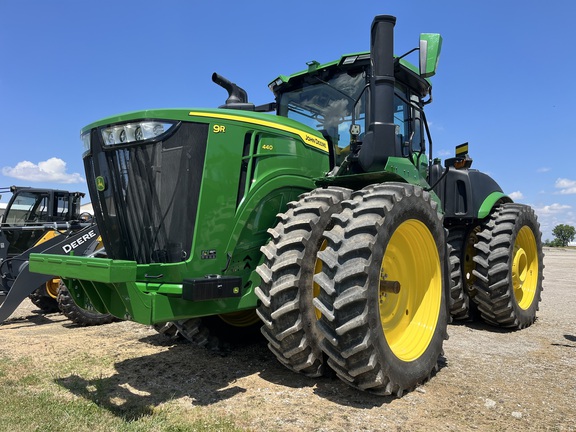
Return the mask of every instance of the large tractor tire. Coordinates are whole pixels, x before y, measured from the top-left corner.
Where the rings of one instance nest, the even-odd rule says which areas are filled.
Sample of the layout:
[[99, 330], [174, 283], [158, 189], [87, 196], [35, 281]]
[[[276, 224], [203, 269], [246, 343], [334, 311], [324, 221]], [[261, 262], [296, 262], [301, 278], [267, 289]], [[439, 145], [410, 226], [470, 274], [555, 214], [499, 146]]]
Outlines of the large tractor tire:
[[368, 187], [353, 194], [352, 199], [343, 203], [343, 211], [333, 217], [334, 227], [325, 233], [327, 248], [319, 253], [323, 271], [314, 278], [322, 289], [314, 302], [322, 314], [318, 324], [324, 336], [322, 347], [329, 357], [328, 363], [341, 379], [354, 387], [379, 395], [401, 395], [427, 380], [437, 369], [444, 341], [447, 337], [448, 299], [451, 281], [445, 231], [436, 204], [422, 188], [408, 184], [389, 183]]
[[116, 318], [110, 314], [103, 314], [89, 307], [92, 306], [87, 304], [88, 308], [82, 308], [77, 305], [70, 292], [61, 280], [58, 292], [57, 303], [61, 313], [74, 323], [80, 326], [93, 326], [107, 324], [113, 322]]
[[169, 339], [177, 341], [183, 338], [178, 329], [178, 328], [174, 322], [166, 322], [162, 323], [152, 324], [152, 328], [162, 335]]
[[52, 279], [43, 284], [29, 295], [29, 298], [33, 304], [39, 308], [44, 313], [52, 313], [59, 312], [59, 308], [57, 298], [58, 293], [59, 279]]
[[476, 320], [479, 314], [476, 304], [473, 300], [476, 294], [476, 278], [475, 274], [476, 262], [473, 260], [477, 252], [475, 246], [478, 241], [477, 234], [480, 229], [479, 225], [471, 227], [455, 227], [449, 228], [448, 239], [448, 243], [450, 247], [450, 259], [452, 267], [452, 280], [450, 310], [451, 317], [455, 320], [459, 321], [466, 320]]
[[465, 288], [466, 284], [466, 264], [467, 260], [466, 255], [466, 235], [467, 231], [466, 227], [455, 227], [449, 229], [448, 235], [449, 253], [450, 262], [452, 271], [451, 276], [452, 282], [449, 308], [451, 317], [455, 320], [467, 320], [470, 316], [470, 298], [469, 294]]
[[289, 203], [287, 211], [277, 216], [280, 220], [276, 226], [268, 231], [273, 239], [261, 249], [266, 259], [263, 264], [256, 269], [262, 281], [255, 291], [261, 303], [256, 311], [263, 323], [262, 332], [267, 339], [269, 348], [281, 363], [291, 370], [313, 377], [321, 376], [324, 371], [324, 355], [320, 346], [321, 337], [316, 324], [320, 314], [313, 305], [313, 299], [319, 294], [319, 288], [313, 281], [313, 276], [321, 270], [321, 264], [317, 257], [318, 251], [325, 247], [324, 230], [329, 227], [332, 215], [341, 211], [341, 202], [350, 197], [351, 191], [343, 188], [332, 187], [324, 189], [316, 189], [301, 196], [298, 201]]
[[209, 329], [203, 324], [203, 318], [192, 318], [190, 319], [179, 320], [173, 322], [178, 331], [178, 333], [188, 341], [195, 345], [217, 351], [221, 350], [222, 342], [218, 338], [211, 334]]
[[487, 219], [481, 224], [481, 228], [476, 235], [478, 240], [475, 246], [476, 254], [473, 259], [476, 265], [474, 270], [476, 293], [473, 299], [477, 305], [482, 318], [488, 323], [506, 328], [521, 329], [529, 326], [535, 321], [541, 295], [544, 265], [540, 230], [536, 215], [529, 206], [508, 203], [495, 208]]
[[262, 337], [259, 331], [260, 327], [260, 321], [255, 311], [252, 309], [248, 310], [213, 316], [180, 320], [173, 322], [173, 324], [177, 330], [177, 336], [182, 337], [193, 344], [219, 353], [224, 354], [231, 350], [237, 344], [253, 343]]

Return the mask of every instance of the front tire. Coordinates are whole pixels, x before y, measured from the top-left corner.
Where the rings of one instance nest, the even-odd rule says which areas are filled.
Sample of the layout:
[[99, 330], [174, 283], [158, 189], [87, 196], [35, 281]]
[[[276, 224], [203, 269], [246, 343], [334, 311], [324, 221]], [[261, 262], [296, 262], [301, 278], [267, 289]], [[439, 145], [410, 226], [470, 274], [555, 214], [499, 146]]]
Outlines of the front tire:
[[476, 252], [474, 259], [476, 265], [474, 270], [476, 295], [473, 299], [477, 304], [482, 318], [490, 324], [508, 328], [521, 329], [529, 326], [535, 321], [542, 290], [543, 270], [543, 255], [540, 230], [535, 213], [529, 206], [508, 203], [495, 208], [489, 217], [483, 222], [477, 235], [478, 241], [475, 246]]
[[441, 216], [430, 196], [419, 187], [407, 184], [388, 183], [368, 187], [353, 194], [352, 199], [343, 203], [343, 211], [333, 217], [334, 229], [325, 233], [329, 246], [318, 255], [323, 264], [322, 271], [315, 279], [322, 289], [314, 303], [322, 313], [319, 326], [325, 338], [322, 345], [329, 358], [328, 363], [343, 381], [357, 388], [381, 395], [401, 395], [427, 380], [438, 366], [448, 321], [447, 302], [450, 286], [446, 240]]
[[321, 268], [317, 257], [318, 253], [325, 245], [323, 234], [331, 220], [331, 216], [341, 210], [341, 202], [350, 196], [351, 191], [347, 189], [331, 187], [324, 189], [317, 189], [302, 195], [298, 201], [289, 203], [287, 212], [278, 216], [280, 220], [276, 226], [268, 232], [272, 235], [271, 241], [261, 249], [265, 256], [265, 262], [256, 269], [262, 281], [255, 291], [261, 303], [256, 311], [263, 322], [262, 332], [268, 341], [268, 346], [280, 362], [290, 369], [312, 377], [321, 376], [324, 371], [324, 356], [320, 346], [320, 336], [316, 324], [320, 313], [313, 307], [313, 299], [319, 294], [319, 287], [314, 284], [313, 277]]
[[239, 344], [254, 343], [262, 337], [259, 331], [260, 321], [254, 309], [249, 309], [225, 314], [180, 320], [171, 323], [177, 331], [176, 335], [185, 339], [197, 346], [205, 348], [212, 351], [224, 354], [232, 350], [234, 346]]

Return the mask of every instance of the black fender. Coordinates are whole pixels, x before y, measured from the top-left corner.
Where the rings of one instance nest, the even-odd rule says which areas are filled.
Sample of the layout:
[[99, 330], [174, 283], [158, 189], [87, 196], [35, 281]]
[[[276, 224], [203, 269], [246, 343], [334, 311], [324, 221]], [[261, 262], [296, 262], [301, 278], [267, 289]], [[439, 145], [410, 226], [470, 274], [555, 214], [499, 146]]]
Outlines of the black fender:
[[[513, 202], [510, 198], [504, 194], [502, 189], [495, 180], [486, 174], [474, 169], [458, 169], [452, 167], [442, 173], [443, 177], [434, 188], [442, 203], [445, 214], [445, 218], [446, 222], [460, 223], [472, 220], [482, 219], [488, 215], [493, 207], [500, 202]], [[432, 168], [440, 167], [437, 165]]]

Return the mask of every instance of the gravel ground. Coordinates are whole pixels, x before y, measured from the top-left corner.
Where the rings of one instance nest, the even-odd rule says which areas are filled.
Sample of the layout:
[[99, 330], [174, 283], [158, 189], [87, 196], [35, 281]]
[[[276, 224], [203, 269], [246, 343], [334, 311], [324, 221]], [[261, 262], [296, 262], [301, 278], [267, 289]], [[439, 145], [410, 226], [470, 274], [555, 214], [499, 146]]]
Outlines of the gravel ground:
[[[517, 332], [502, 331], [475, 322], [449, 326], [450, 339], [445, 343], [445, 360], [439, 372], [426, 384], [400, 398], [370, 396], [348, 387], [335, 378], [309, 379], [285, 370], [261, 342], [240, 347], [225, 357], [185, 343], [174, 343], [148, 327], [129, 322], [118, 322], [98, 327], [84, 328], [76, 327], [59, 314], [40, 315], [27, 300], [0, 329], [1, 354], [14, 361], [26, 357], [45, 365], [60, 364], [62, 372], [53, 378], [73, 397], [85, 397], [96, 385], [99, 389], [97, 402], [118, 416], [135, 406], [145, 413], [162, 404], [172, 404], [179, 415], [231, 416], [238, 427], [256, 431], [381, 431], [385, 430], [406, 431], [510, 431], [523, 430], [576, 431], [576, 250], [546, 249], [544, 290], [536, 324]], [[89, 371], [73, 368], [82, 358], [91, 363]]]

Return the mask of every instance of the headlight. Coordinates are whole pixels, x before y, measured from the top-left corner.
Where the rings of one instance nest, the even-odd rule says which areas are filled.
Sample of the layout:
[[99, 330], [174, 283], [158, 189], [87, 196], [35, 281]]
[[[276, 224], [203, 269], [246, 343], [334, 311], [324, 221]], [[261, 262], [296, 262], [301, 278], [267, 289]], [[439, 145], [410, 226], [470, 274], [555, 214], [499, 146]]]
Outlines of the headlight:
[[86, 152], [90, 150], [90, 131], [89, 131], [82, 134], [81, 135], [81, 139], [83, 144], [84, 150], [84, 152]]
[[101, 129], [101, 134], [105, 145], [115, 145], [131, 143], [132, 142], [143, 141], [157, 137], [167, 132], [173, 125], [172, 123], [153, 121], [143, 121], [141, 122], [136, 122], [112, 126]]

